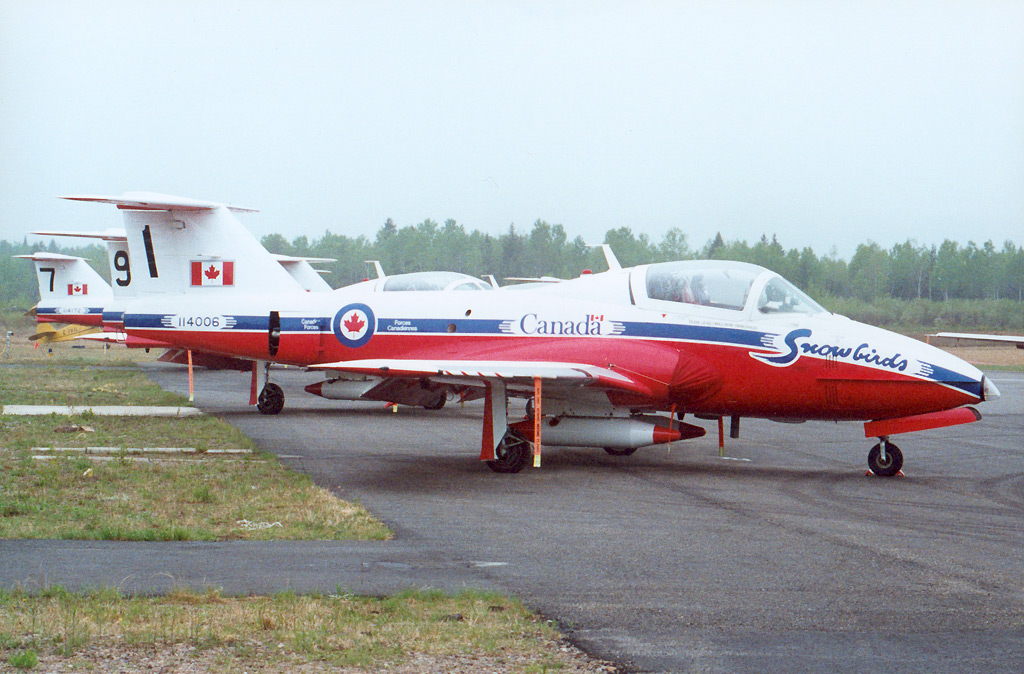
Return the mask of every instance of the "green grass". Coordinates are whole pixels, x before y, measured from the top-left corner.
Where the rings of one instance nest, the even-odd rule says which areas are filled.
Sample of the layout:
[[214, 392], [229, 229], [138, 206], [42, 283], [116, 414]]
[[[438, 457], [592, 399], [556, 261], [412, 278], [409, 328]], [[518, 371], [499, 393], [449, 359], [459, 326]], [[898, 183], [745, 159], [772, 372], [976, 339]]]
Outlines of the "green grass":
[[[186, 540], [389, 539], [390, 531], [358, 504], [343, 502], [313, 483], [307, 476], [286, 470], [273, 455], [258, 453], [244, 458], [214, 456], [203, 452], [212, 449], [254, 449], [254, 444], [237, 429], [212, 416], [176, 418], [112, 417], [87, 414], [72, 416], [0, 416], [0, 537], [129, 540]], [[114, 370], [44, 364], [0, 367], [0, 399], [6, 404], [118, 404], [187, 405], [181, 396], [164, 392], [133, 367]], [[32, 459], [32, 447], [87, 447], [91, 446], [126, 448], [163, 447], [192, 447], [202, 452], [182, 462], [144, 462], [122, 453], [110, 461], [98, 462], [78, 454], [42, 461]]]
[[[100, 416], [86, 413], [72, 416], [53, 415], [37, 416], [0, 415], [0, 429], [5, 447], [16, 450], [34, 447], [79, 447], [96, 446], [129, 448], [136, 447], [191, 447], [199, 449], [253, 448], [252, 442], [237, 429], [212, 416], [168, 417], [130, 417]], [[64, 430], [77, 425], [93, 429], [89, 432]]]
[[208, 455], [172, 463], [143, 463], [121, 454], [111, 461], [97, 462], [76, 454], [45, 461], [34, 460], [29, 450], [0, 450], [0, 537], [123, 540], [294, 540], [387, 539], [391, 533], [358, 504], [343, 502], [315, 484], [305, 475], [285, 470], [274, 457], [261, 454], [241, 459], [215, 458]]
[[[413, 590], [382, 598], [355, 596], [341, 590], [331, 595], [301, 596], [285, 592], [269, 597], [223, 597], [217, 591], [196, 592], [182, 589], [162, 598], [127, 597], [112, 588], [74, 594], [56, 586], [31, 594], [20, 591], [0, 591], [0, 646], [11, 658], [20, 652], [59, 657], [67, 669], [88, 668], [91, 647], [148, 653], [183, 646], [197, 663], [214, 662], [218, 671], [260, 671], [269, 666], [275, 671], [297, 668], [309, 662], [375, 670], [402, 663], [415, 656], [426, 659], [425, 670], [436, 671], [455, 668], [459, 662], [481, 665], [484, 671], [554, 671], [581, 660], [559, 649], [560, 636], [551, 624], [530, 613], [520, 603], [497, 594], [469, 590], [452, 596], [433, 590]], [[595, 661], [589, 671], [608, 671]]]
[[175, 406], [189, 405], [183, 396], [162, 390], [152, 382], [133, 364], [123, 365], [109, 369], [95, 366], [67, 365], [49, 362], [35, 365], [0, 366], [0, 404], [51, 405], [161, 405]]

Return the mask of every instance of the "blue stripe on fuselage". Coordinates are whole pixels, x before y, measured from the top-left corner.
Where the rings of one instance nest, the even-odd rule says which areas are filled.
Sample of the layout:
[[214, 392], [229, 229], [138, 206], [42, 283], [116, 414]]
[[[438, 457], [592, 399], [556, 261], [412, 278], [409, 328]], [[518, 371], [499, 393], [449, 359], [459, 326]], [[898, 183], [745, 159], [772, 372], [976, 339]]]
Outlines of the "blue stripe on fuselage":
[[625, 329], [621, 336], [717, 343], [748, 346], [760, 349], [765, 349], [763, 338], [767, 336], [776, 336], [772, 333], [734, 328], [728, 328], [659, 323], [623, 322]]
[[961, 390], [977, 397], [982, 398], [983, 386], [982, 382], [949, 369], [945, 368], [929, 363], [923, 363], [931, 368], [931, 373], [925, 376], [929, 379]]
[[[45, 307], [39, 306], [35, 309], [38, 316], [39, 314], [46, 315], [94, 315], [103, 313], [102, 307], [55, 307]], [[85, 312], [80, 310], [85, 308]]]

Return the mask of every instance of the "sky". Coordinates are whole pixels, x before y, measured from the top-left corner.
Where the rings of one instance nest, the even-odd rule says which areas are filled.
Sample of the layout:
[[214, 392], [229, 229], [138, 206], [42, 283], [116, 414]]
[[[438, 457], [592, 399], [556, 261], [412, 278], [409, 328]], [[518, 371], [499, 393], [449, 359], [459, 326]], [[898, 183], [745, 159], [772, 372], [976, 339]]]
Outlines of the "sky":
[[0, 0], [0, 238], [18, 242], [33, 228], [101, 229], [120, 226], [120, 215], [110, 206], [60, 201], [58, 195], [154, 191], [260, 209], [243, 220], [254, 234], [319, 237], [325, 232], [372, 237], [388, 217], [400, 226], [448, 219], [498, 236], [512, 224], [523, 232], [539, 218], [598, 244], [608, 229], [627, 226], [657, 242], [671, 227], [679, 227], [697, 249], [720, 232], [727, 241], [776, 235], [783, 245], [848, 257], [867, 239], [888, 247], [900, 242], [1024, 240], [1024, 1], [844, 1], [447, 1], [219, 0], [215, 2]]

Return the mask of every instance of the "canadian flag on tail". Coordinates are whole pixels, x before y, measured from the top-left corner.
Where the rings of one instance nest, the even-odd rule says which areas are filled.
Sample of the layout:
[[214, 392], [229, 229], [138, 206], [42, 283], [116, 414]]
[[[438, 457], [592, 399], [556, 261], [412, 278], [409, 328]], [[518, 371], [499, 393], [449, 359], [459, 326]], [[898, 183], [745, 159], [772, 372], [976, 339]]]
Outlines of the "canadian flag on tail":
[[67, 294], [70, 296], [83, 295], [87, 295], [88, 292], [87, 288], [87, 284], [77, 283], [70, 283], [67, 287]]
[[191, 286], [233, 286], [233, 261], [191, 261]]

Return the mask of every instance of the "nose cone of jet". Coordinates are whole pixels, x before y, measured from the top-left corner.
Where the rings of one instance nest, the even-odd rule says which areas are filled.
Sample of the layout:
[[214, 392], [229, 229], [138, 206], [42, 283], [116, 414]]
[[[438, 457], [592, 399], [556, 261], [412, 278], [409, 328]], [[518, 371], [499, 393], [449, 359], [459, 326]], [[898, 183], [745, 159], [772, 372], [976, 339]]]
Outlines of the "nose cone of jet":
[[987, 377], [983, 377], [982, 381], [983, 387], [983, 400], [989, 401], [998, 399], [1001, 395], [999, 390], [991, 380]]

